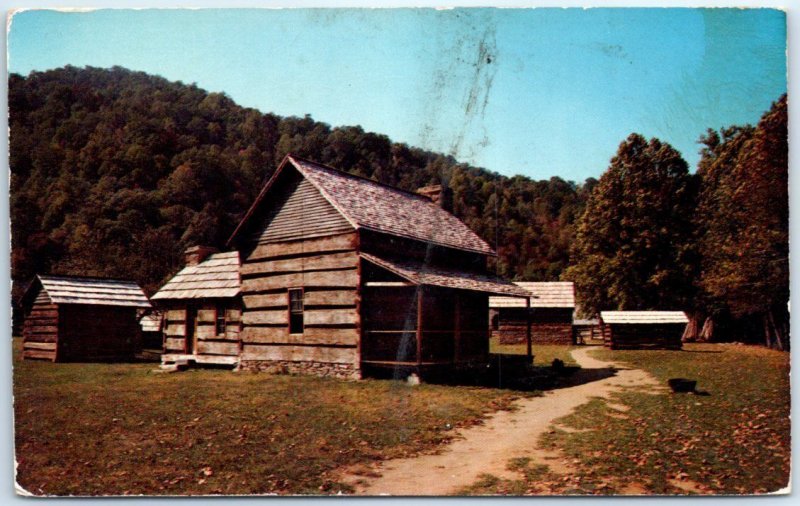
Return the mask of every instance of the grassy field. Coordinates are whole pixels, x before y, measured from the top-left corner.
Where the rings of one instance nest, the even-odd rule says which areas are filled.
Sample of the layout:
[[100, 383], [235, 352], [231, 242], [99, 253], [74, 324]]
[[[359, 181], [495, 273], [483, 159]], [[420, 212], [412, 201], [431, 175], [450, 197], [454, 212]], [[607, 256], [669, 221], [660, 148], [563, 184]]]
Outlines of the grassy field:
[[19, 342], [15, 339], [14, 387], [15, 433], [18, 483], [32, 494], [81, 495], [120, 494], [328, 494], [349, 489], [329, 478], [335, 468], [412, 454], [447, 441], [455, 428], [475, 423], [487, 412], [507, 407], [518, 394], [508, 390], [430, 385], [412, 387], [400, 382], [370, 380], [353, 383], [322, 378], [229, 372], [224, 370], [193, 370], [172, 374], [155, 374], [156, 364], [57, 364], [19, 360]]
[[510, 462], [508, 467], [520, 470], [525, 477], [521, 480], [501, 480], [488, 475], [465, 492], [473, 494], [538, 494], [542, 493], [593, 494], [633, 493], [658, 494], [724, 494], [763, 493], [780, 489], [788, 484], [790, 456], [790, 423], [789, 354], [752, 346], [701, 344], [689, 344], [681, 351], [613, 351], [604, 349], [594, 352], [598, 358], [625, 363], [648, 371], [665, 385], [669, 378], [683, 377], [697, 380], [698, 394], [652, 394], [631, 390], [619, 393], [611, 401], [630, 408], [619, 412], [598, 398], [578, 409], [574, 414], [558, 421], [566, 430], [557, 427], [543, 438], [542, 447], [561, 453], [574, 469], [568, 478], [527, 460]]

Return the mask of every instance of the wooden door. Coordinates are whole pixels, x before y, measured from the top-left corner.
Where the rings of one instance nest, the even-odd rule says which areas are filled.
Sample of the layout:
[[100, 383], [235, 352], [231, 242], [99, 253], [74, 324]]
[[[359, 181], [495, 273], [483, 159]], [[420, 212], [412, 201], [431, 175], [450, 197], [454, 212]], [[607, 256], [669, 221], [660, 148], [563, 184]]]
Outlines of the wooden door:
[[186, 321], [186, 347], [185, 354], [194, 354], [194, 350], [196, 350], [196, 336], [197, 314], [197, 310], [194, 308], [187, 308]]

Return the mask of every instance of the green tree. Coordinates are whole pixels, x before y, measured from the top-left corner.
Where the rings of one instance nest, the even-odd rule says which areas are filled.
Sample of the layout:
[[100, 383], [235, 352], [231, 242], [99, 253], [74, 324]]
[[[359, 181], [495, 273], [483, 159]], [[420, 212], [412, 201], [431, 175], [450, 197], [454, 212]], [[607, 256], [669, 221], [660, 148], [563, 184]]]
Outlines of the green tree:
[[787, 305], [789, 297], [788, 232], [788, 167], [787, 100], [784, 94], [761, 119], [755, 129], [734, 127], [723, 131], [721, 137], [711, 132], [705, 139], [706, 147], [698, 174], [702, 180], [699, 207], [703, 223], [698, 227], [701, 234], [702, 272], [700, 283], [710, 316], [720, 319], [727, 315], [738, 321], [758, 321], [764, 344], [785, 351], [789, 346], [789, 318]]
[[577, 235], [573, 245], [571, 264], [563, 277], [574, 281], [583, 311], [591, 313], [606, 309], [633, 310], [660, 309], [684, 309], [689, 305], [692, 294], [692, 277], [695, 260], [690, 236], [692, 228], [691, 217], [695, 193], [695, 185], [686, 163], [675, 149], [657, 139], [647, 140], [639, 134], [631, 134], [620, 146], [609, 167], [592, 190], [577, 226]]

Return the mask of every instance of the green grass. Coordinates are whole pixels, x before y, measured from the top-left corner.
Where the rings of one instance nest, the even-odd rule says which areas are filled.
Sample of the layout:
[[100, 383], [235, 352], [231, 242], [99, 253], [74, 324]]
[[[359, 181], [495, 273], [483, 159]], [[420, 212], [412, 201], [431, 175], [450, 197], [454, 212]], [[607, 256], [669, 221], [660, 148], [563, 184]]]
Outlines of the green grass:
[[[561, 345], [541, 345], [533, 344], [532, 349], [534, 357], [534, 365], [539, 366], [550, 366], [555, 358], [561, 359], [566, 365], [573, 366], [577, 365], [569, 352], [581, 346]], [[490, 353], [515, 354], [525, 355], [527, 350], [526, 344], [500, 344], [496, 338], [492, 338], [490, 342]]]
[[336, 468], [414, 454], [448, 441], [457, 427], [473, 424], [488, 412], [507, 407], [517, 393], [496, 389], [426, 385], [412, 387], [400, 382], [371, 380], [352, 382], [312, 377], [241, 373], [222, 370], [193, 370], [171, 374], [153, 374], [156, 364], [57, 364], [19, 360], [19, 342], [15, 342], [14, 393], [16, 458], [19, 464], [17, 482], [33, 494], [78, 495], [119, 494], [290, 494], [347, 492], [350, 488], [334, 480]]
[[613, 351], [604, 349], [594, 352], [597, 358], [619, 362], [648, 371], [665, 386], [668, 379], [678, 377], [696, 379], [700, 395], [663, 393], [656, 395], [634, 390], [619, 392], [611, 401], [631, 407], [625, 412], [613, 411], [602, 399], [594, 399], [557, 423], [580, 431], [554, 430], [544, 436], [542, 447], [560, 452], [578, 470], [566, 479], [538, 466], [523, 465], [523, 480], [483, 480], [466, 491], [473, 494], [502, 493], [524, 490], [527, 494], [607, 494], [631, 492], [657, 494], [715, 493], [720, 494], [765, 493], [785, 487], [789, 480], [790, 444], [790, 407], [789, 354], [753, 346], [690, 344], [681, 351]]

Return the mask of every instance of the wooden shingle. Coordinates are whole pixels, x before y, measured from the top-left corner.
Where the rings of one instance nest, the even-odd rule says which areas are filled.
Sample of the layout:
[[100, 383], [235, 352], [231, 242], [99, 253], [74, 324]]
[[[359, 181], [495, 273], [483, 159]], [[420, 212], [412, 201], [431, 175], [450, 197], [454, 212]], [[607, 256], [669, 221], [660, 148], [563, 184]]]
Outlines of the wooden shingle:
[[524, 298], [528, 292], [514, 284], [492, 275], [475, 273], [430, 266], [420, 262], [392, 260], [381, 258], [370, 254], [362, 253], [360, 256], [371, 263], [388, 270], [414, 284], [475, 291], [479, 292], [520, 296], [524, 307]]
[[370, 230], [442, 246], [489, 255], [495, 255], [491, 247], [460, 220], [424, 196], [360, 177], [290, 155], [284, 161], [265, 187], [228, 242], [230, 244], [253, 214], [273, 183], [287, 166], [295, 167], [341, 214], [353, 228]]
[[[534, 308], [575, 308], [574, 284], [571, 282], [516, 282], [515, 284], [531, 293], [530, 305]], [[526, 306], [525, 300], [520, 298], [498, 297], [490, 297], [489, 302], [490, 308], [522, 308]]]
[[204, 261], [196, 265], [187, 266], [180, 271], [161, 288], [157, 293], [152, 296], [153, 300], [204, 298], [227, 298], [236, 296], [240, 293], [239, 252], [232, 252], [210, 254]]
[[604, 324], [683, 324], [688, 323], [688, 319], [684, 312], [680, 311], [601, 311], [601, 319]]
[[140, 307], [150, 307], [149, 301], [139, 286], [134, 281], [92, 278], [38, 275], [38, 278], [53, 304], [77, 304]]

